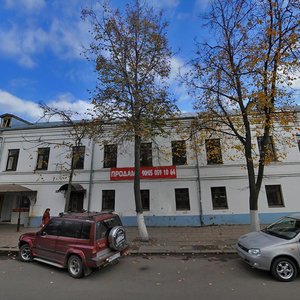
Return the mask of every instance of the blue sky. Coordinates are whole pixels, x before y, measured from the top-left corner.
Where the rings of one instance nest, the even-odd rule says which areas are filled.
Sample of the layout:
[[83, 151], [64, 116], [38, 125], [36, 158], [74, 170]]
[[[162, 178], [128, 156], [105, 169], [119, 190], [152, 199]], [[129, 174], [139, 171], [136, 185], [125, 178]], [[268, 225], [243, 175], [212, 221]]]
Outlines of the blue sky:
[[[88, 45], [90, 36], [88, 32], [89, 24], [80, 19], [81, 8], [96, 6], [97, 0], [0, 0], [0, 113], [11, 113], [33, 122], [38, 120], [41, 114], [38, 104], [42, 102], [61, 108], [67, 108], [77, 111], [83, 111], [89, 107], [89, 97], [88, 90], [92, 90], [95, 86], [95, 75], [92, 64], [80, 55], [84, 45]], [[151, 5], [165, 11], [165, 17], [170, 23], [168, 30], [169, 41], [172, 48], [176, 53], [172, 61], [172, 75], [170, 81], [178, 105], [181, 110], [187, 112], [192, 111], [192, 101], [187, 94], [186, 90], [176, 81], [176, 74], [179, 67], [183, 65], [193, 56], [194, 46], [194, 38], [208, 34], [202, 31], [200, 15], [208, 8], [209, 0], [145, 0]], [[112, 6], [122, 8], [128, 0], [112, 0]]]
[[[89, 37], [88, 31], [89, 27], [88, 23], [81, 20], [80, 13], [82, 8], [96, 5], [97, 0], [0, 0], [0, 89], [0, 113], [11, 113], [32, 121], [37, 121], [41, 113], [38, 106], [40, 102], [64, 108], [70, 108], [76, 111], [83, 110], [89, 106], [89, 95], [87, 91], [93, 89], [95, 85], [95, 76], [91, 63], [81, 56], [82, 46], [88, 45]], [[193, 39], [199, 33], [200, 23], [199, 15], [207, 8], [208, 0], [146, 0], [152, 5], [165, 11], [165, 17], [170, 23], [168, 30], [169, 41], [176, 54], [172, 62], [172, 75], [171, 82], [175, 96], [181, 109], [185, 111], [192, 111], [191, 99], [187, 96], [186, 90], [175, 82], [175, 75], [179, 66], [187, 62], [193, 52]], [[113, 0], [111, 4], [115, 7], [123, 7], [126, 1], [120, 0]]]

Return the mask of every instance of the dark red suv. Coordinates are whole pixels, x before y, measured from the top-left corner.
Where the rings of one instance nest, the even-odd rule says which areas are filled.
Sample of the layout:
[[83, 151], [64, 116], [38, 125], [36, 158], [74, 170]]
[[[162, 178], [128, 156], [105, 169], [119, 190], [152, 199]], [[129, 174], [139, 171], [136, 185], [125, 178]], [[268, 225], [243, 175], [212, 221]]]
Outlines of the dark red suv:
[[58, 217], [51, 218], [50, 222], [38, 232], [22, 234], [19, 239], [19, 252], [20, 260], [26, 262], [35, 260], [62, 268], [67, 268], [70, 275], [75, 278], [79, 278], [90, 273], [92, 269], [101, 267], [114, 261], [127, 252], [128, 247], [125, 230], [118, 215], [113, 213], [100, 213], [78, 213], [64, 214]]

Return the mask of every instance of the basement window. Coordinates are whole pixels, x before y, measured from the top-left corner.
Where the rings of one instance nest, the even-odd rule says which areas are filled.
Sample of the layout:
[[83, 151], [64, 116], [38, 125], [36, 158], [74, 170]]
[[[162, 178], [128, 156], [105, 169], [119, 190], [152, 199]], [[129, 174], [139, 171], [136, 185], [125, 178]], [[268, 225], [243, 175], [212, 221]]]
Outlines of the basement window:
[[190, 210], [189, 190], [188, 188], [177, 188], [176, 190], [175, 188], [175, 193], [176, 209], [177, 211], [184, 210]]
[[211, 193], [212, 199], [213, 209], [228, 209], [227, 197], [226, 192], [226, 187], [211, 187]]
[[141, 198], [143, 211], [149, 211], [150, 209], [150, 191], [148, 190], [143, 190], [139, 191], [141, 192]]
[[282, 196], [281, 185], [267, 185], [265, 186], [268, 205], [270, 207], [284, 207], [283, 197]]

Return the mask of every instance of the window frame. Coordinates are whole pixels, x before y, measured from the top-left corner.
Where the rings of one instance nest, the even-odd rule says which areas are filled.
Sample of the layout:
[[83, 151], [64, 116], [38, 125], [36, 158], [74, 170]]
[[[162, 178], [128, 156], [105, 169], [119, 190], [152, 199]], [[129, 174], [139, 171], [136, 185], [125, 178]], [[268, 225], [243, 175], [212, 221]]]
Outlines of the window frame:
[[[269, 159], [270, 157], [270, 161], [277, 161], [276, 151], [274, 143], [273, 138], [272, 136], [269, 136], [267, 141], [266, 148], [266, 159]], [[260, 155], [261, 155], [262, 151], [262, 144], [263, 136], [257, 136], [257, 143]]]
[[[50, 147], [44, 147], [42, 148], [38, 148], [37, 154], [37, 159], [36, 170], [48, 170], [48, 166], [50, 154]], [[46, 153], [42, 153], [42, 151], [46, 151]], [[41, 163], [41, 165], [39, 168], [39, 164]], [[40, 159], [42, 159], [41, 161], [40, 163]]]
[[[73, 146], [72, 149], [72, 161], [71, 163], [74, 170], [77, 169], [77, 170], [82, 169], [84, 169], [85, 151], [85, 146], [80, 145], [82, 146]], [[74, 162], [74, 158], [77, 154], [79, 156], [77, 161]]]
[[2, 122], [1, 127], [3, 128], [7, 128], [11, 127], [12, 119], [12, 117], [4, 117], [2, 120]]
[[211, 195], [213, 210], [221, 210], [228, 209], [228, 204], [226, 187], [224, 186], [217, 186], [215, 187], [211, 187]]
[[148, 189], [141, 189], [140, 191], [141, 195], [141, 199], [143, 211], [150, 211], [150, 190]]
[[[115, 209], [115, 190], [102, 190], [102, 200], [101, 211], [114, 211]], [[112, 203], [109, 203], [109, 201], [112, 201]]]
[[[63, 220], [56, 219], [52, 220], [50, 219], [49, 223], [45, 226], [41, 233], [42, 236], [45, 235], [59, 236], [60, 234], [60, 228], [62, 224]], [[52, 227], [56, 230], [54, 231], [48, 232], [49, 228], [52, 229]], [[54, 233], [56, 234], [53, 234]]]
[[153, 166], [152, 161], [152, 144], [151, 142], [149, 143], [141, 143], [140, 152], [140, 166], [143, 167], [148, 167]]
[[186, 165], [187, 163], [186, 143], [186, 141], [182, 140], [181, 140], [171, 141], [172, 153], [172, 165]]
[[[205, 141], [206, 155], [207, 164], [210, 165], [218, 165], [223, 164], [221, 142], [220, 138], [214, 138], [210, 139], [206, 139]], [[214, 152], [217, 151], [217, 153], [211, 153]]]
[[189, 188], [175, 188], [175, 201], [176, 211], [190, 211], [191, 209], [189, 193]]
[[117, 167], [117, 144], [106, 144], [105, 146], [104, 144], [103, 164], [103, 168], [113, 168]]
[[[281, 184], [273, 184], [269, 185], [265, 185], [266, 196], [269, 209], [270, 208], [286, 207], [285, 206], [283, 197]], [[276, 199], [275, 200], [270, 198], [275, 195], [274, 194], [274, 192], [276, 195]], [[278, 199], [280, 203], [279, 204], [275, 204], [275, 203]], [[273, 202], [273, 203], [270, 202], [274, 201]]]
[[[6, 171], [16, 171], [17, 169], [18, 161], [19, 157], [20, 149], [8, 149], [8, 154], [6, 167]], [[12, 159], [12, 161], [10, 164], [10, 160]], [[14, 151], [17, 153], [12, 153]], [[11, 168], [8, 167], [11, 165]]]

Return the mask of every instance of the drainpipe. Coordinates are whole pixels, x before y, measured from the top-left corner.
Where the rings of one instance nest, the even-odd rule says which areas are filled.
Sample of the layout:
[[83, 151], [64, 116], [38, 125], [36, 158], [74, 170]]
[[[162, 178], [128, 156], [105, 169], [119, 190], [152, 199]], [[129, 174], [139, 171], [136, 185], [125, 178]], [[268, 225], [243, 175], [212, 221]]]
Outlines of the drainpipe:
[[94, 150], [95, 144], [94, 140], [92, 140], [92, 145], [91, 158], [90, 173], [89, 180], [89, 184], [88, 201], [87, 210], [89, 213], [90, 209], [91, 195], [92, 184], [93, 174], [93, 168], [94, 154]]
[[195, 142], [196, 141], [192, 141], [194, 142], [194, 149], [196, 161], [197, 176], [198, 190], [199, 203], [200, 217], [200, 223], [202, 227], [204, 225], [203, 216], [202, 199], [201, 191], [200, 172], [199, 158], [198, 155], [197, 146]]
[[4, 138], [2, 137], [0, 137], [0, 166], [1, 164], [1, 160], [3, 148], [4, 142]]

